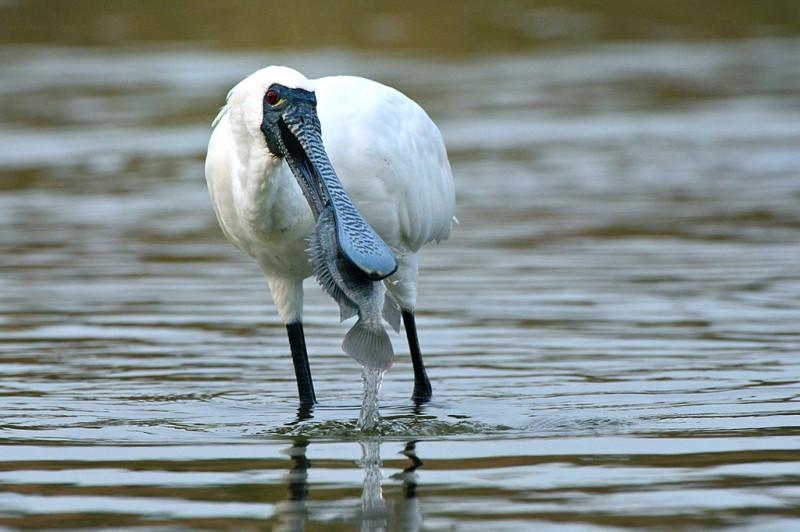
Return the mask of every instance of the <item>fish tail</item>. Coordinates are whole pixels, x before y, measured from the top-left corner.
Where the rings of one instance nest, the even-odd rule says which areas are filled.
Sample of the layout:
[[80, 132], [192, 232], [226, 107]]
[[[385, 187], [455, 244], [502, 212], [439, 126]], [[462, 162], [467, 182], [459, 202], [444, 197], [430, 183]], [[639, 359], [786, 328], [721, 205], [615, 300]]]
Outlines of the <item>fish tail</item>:
[[394, 356], [391, 342], [383, 326], [371, 327], [367, 325], [363, 319], [359, 318], [355, 325], [346, 334], [341, 348], [365, 367], [386, 370], [392, 365]]

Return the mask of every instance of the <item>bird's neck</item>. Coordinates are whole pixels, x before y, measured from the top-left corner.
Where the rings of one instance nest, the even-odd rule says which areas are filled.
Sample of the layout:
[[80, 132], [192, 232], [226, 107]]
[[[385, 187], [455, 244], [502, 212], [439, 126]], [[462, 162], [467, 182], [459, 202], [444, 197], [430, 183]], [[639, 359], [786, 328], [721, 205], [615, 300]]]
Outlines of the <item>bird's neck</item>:
[[263, 241], [277, 243], [304, 237], [313, 227], [313, 215], [299, 188], [294, 177], [282, 160], [261, 152], [253, 154], [247, 165], [242, 165], [242, 188], [247, 200], [242, 202], [242, 215], [251, 233]]

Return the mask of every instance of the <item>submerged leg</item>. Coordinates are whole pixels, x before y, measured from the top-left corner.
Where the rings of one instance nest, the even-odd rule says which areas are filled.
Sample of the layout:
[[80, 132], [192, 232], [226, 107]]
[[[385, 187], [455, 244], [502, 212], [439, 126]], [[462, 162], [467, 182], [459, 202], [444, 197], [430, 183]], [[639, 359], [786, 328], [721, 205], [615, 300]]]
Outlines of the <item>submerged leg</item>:
[[429, 402], [432, 397], [432, 389], [423, 362], [418, 339], [414, 315], [412, 311], [403, 310], [402, 313], [403, 322], [407, 337], [414, 371], [414, 387], [412, 395], [412, 400], [417, 403]]
[[304, 406], [310, 406], [316, 403], [316, 399], [307, 355], [302, 322], [298, 322], [286, 324], [298, 388], [300, 404]]

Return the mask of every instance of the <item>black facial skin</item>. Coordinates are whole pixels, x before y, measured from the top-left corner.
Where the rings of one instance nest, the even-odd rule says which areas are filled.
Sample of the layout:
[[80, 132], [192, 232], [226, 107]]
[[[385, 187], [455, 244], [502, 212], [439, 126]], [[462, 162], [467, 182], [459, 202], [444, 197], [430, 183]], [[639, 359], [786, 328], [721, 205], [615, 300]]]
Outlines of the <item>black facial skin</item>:
[[[270, 151], [275, 156], [283, 158], [288, 155], [298, 159], [305, 158], [302, 148], [295, 136], [290, 133], [286, 125], [287, 121], [298, 121], [304, 124], [308, 121], [316, 122], [317, 129], [319, 127], [316, 112], [316, 97], [314, 93], [300, 89], [288, 88], [279, 84], [272, 84], [265, 93], [263, 100], [263, 116], [261, 128]], [[269, 99], [272, 94], [275, 99], [271, 104]]]
[[[316, 97], [314, 93], [302, 89], [290, 88], [277, 83], [271, 85], [265, 92], [263, 98], [263, 115], [261, 129], [269, 150], [273, 156], [286, 160], [312, 209], [316, 219], [328, 201], [325, 195], [319, 168], [312, 162], [312, 154], [306, 151], [311, 148], [315, 153], [317, 164], [329, 167], [330, 165], [322, 145], [320, 124], [316, 112]], [[297, 136], [303, 136], [303, 143]]]

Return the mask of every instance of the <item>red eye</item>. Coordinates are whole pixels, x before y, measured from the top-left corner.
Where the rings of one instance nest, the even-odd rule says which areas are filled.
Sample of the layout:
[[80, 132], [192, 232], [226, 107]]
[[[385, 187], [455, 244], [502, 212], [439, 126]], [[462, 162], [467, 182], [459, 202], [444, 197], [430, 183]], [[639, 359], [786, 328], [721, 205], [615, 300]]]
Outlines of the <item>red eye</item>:
[[266, 102], [270, 105], [274, 105], [278, 102], [279, 98], [276, 92], [272, 90], [269, 90], [266, 94]]

